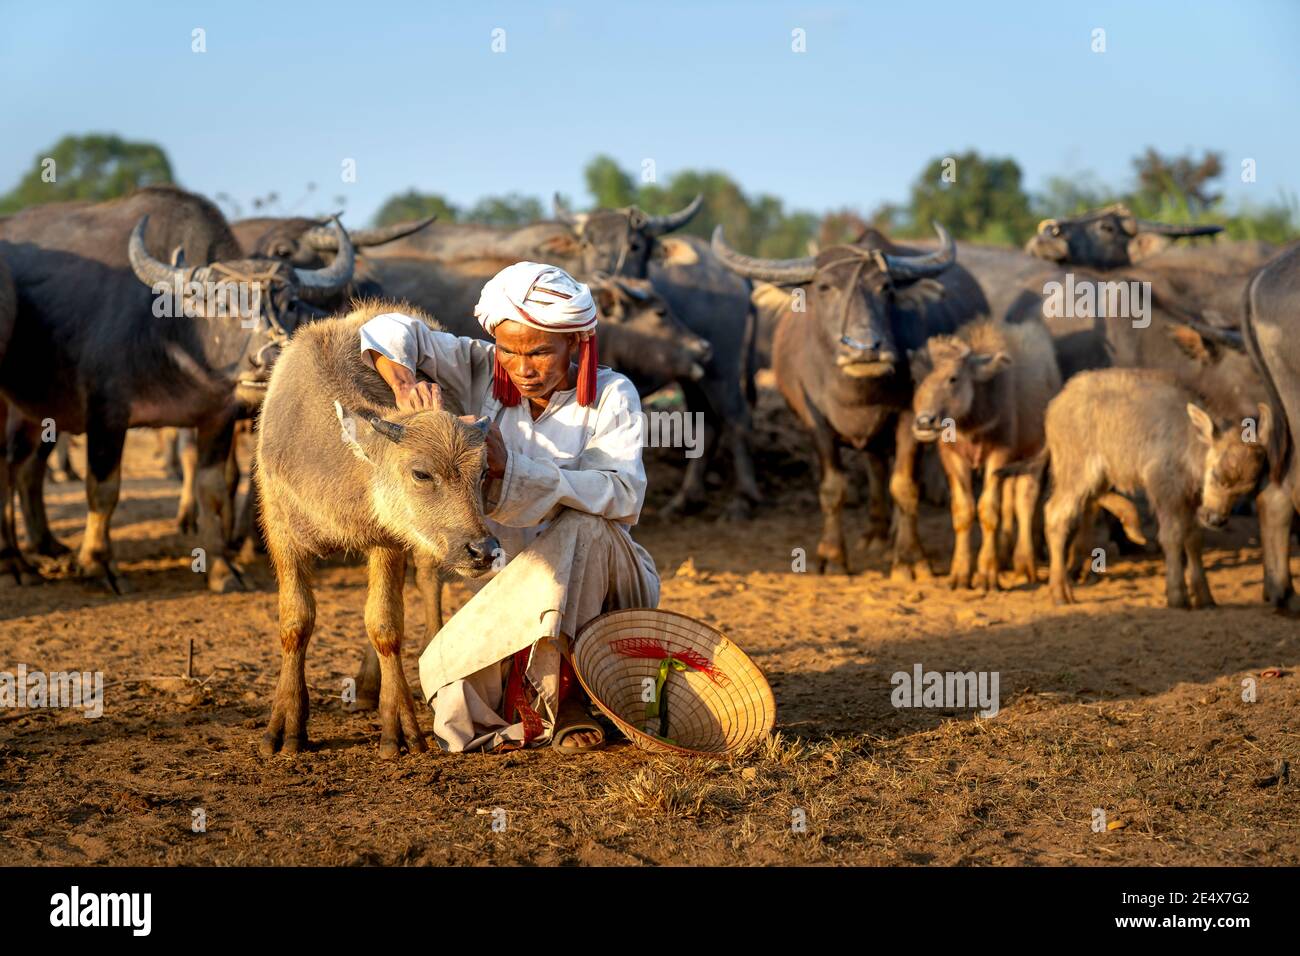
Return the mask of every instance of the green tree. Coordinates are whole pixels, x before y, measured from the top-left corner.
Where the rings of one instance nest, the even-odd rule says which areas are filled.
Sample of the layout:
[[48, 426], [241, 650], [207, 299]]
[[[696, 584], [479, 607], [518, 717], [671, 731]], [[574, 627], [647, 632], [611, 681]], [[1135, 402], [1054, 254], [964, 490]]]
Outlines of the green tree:
[[127, 141], [116, 135], [89, 134], [82, 136], [67, 135], [52, 147], [36, 157], [32, 167], [14, 189], [0, 198], [0, 214], [7, 214], [28, 206], [57, 201], [80, 200], [102, 201], [124, 195], [139, 187], [174, 182], [171, 165], [163, 149], [154, 143]]
[[459, 211], [441, 196], [436, 194], [420, 193], [413, 188], [405, 192], [389, 197], [375, 214], [374, 221], [376, 227], [425, 218], [432, 215], [437, 215], [440, 222], [455, 222]]
[[614, 159], [602, 154], [592, 159], [584, 169], [584, 176], [588, 191], [593, 197], [597, 206], [604, 208], [618, 208], [632, 205], [636, 199], [636, 190], [631, 177], [620, 168]]
[[1022, 175], [1018, 164], [1010, 158], [984, 158], [972, 150], [960, 155], [933, 159], [915, 181], [911, 189], [909, 212], [911, 222], [908, 231], [914, 235], [930, 234], [934, 220], [945, 226], [954, 237], [998, 244], [1022, 244], [1032, 233], [1037, 220], [1031, 211], [1029, 198], [1022, 187]]
[[501, 196], [487, 196], [482, 198], [464, 214], [463, 221], [500, 226], [521, 225], [540, 220], [543, 216], [543, 208], [539, 199], [512, 192]]

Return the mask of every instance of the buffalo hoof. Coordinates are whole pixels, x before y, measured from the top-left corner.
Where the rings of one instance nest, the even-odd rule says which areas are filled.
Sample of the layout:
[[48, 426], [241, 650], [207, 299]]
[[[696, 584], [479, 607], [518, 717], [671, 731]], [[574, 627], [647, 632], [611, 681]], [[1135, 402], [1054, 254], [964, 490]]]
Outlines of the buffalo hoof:
[[1191, 601], [1191, 606], [1196, 609], [1206, 609], [1218, 607], [1212, 595], [1206, 594], [1204, 595], [1193, 595]]
[[952, 571], [948, 576], [948, 585], [951, 590], [966, 590], [972, 588], [972, 575], [969, 569], [961, 571]]
[[45, 578], [35, 569], [19, 554], [14, 553], [4, 557], [0, 557], [0, 589], [13, 587], [28, 586], [44, 583]]
[[898, 561], [891, 567], [890, 580], [896, 583], [929, 582], [933, 580], [934, 575], [927, 561], [923, 559], [912, 561]]
[[1076, 603], [1072, 593], [1066, 588], [1054, 585], [1051, 589], [1051, 597], [1054, 604], [1058, 606], [1070, 605]]
[[52, 536], [48, 534], [34, 545], [33, 550], [38, 555], [56, 560], [65, 558], [73, 554], [72, 549]]
[[973, 580], [973, 586], [979, 590], [986, 594], [991, 591], [997, 591], [1001, 590], [998, 572], [995, 570], [987, 570], [982, 570], [976, 574]]
[[123, 595], [131, 593], [132, 589], [127, 579], [119, 573], [114, 565], [100, 560], [93, 560], [88, 562], [83, 562], [78, 567], [78, 575], [84, 584], [96, 590], [101, 590], [114, 595]]
[[361, 713], [372, 712], [378, 709], [379, 705], [379, 699], [378, 692], [372, 695], [359, 693], [355, 700], [344, 703], [344, 711], [350, 713]]
[[178, 534], [183, 535], [192, 535], [198, 533], [198, 525], [195, 513], [191, 512], [186, 514], [178, 514], [176, 520], [176, 529]]
[[308, 694], [305, 681], [294, 687], [292, 679], [286, 686], [283, 676], [274, 701], [270, 722], [259, 743], [259, 752], [266, 757], [278, 752], [291, 756], [308, 749], [309, 745], [307, 731], [309, 711]]
[[882, 533], [867, 531], [860, 540], [859, 545], [864, 551], [867, 558], [874, 558], [882, 556], [887, 553], [891, 545], [890, 537], [887, 531]]
[[207, 588], [210, 592], [220, 594], [234, 593], [246, 590], [245, 586], [239, 573], [234, 567], [222, 560], [209, 569], [207, 576]]
[[407, 691], [380, 702], [381, 733], [379, 757], [386, 760], [396, 758], [404, 748], [411, 753], [425, 753], [428, 747], [418, 723], [413, 699]]
[[277, 751], [286, 756], [294, 756], [309, 749], [309, 740], [304, 736], [289, 736], [282, 733], [276, 734], [268, 730], [262, 737], [259, 744], [259, 752], [264, 756], [273, 756]]

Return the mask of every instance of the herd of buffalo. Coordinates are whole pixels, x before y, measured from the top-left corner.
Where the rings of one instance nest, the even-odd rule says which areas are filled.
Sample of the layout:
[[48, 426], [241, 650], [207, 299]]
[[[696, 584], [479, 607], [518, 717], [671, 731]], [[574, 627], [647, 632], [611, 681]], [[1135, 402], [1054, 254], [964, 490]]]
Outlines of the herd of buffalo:
[[[0, 475], [0, 585], [38, 582], [40, 574], [19, 548], [14, 508], [23, 510], [29, 552], [54, 558], [70, 553], [51, 533], [42, 498], [47, 465], [63, 434], [85, 434], [88, 521], [76, 564], [80, 575], [119, 591], [128, 586], [113, 561], [110, 531], [127, 429], [162, 428], [180, 443], [185, 485], [179, 517], [205, 551], [207, 586], [220, 593], [242, 587], [236, 554], [254, 527], [255, 494], [236, 512], [235, 429], [254, 426], [277, 356], [302, 325], [374, 299], [409, 303], [458, 335], [484, 336], [471, 312], [484, 282], [506, 265], [523, 260], [554, 263], [591, 285], [600, 308], [600, 359], [629, 376], [643, 396], [673, 384], [705, 423], [704, 455], [686, 458], [683, 480], [665, 510], [680, 514], [706, 508], [705, 474], [724, 455], [730, 480], [726, 517], [743, 518], [763, 503], [750, 447], [756, 371], [770, 365], [780, 391], [811, 437], [820, 467], [818, 569], [849, 566], [842, 516], [849, 483], [841, 452], [859, 448], [866, 460], [867, 544], [889, 549], [894, 578], [909, 580], [931, 574], [917, 526], [922, 455], [932, 445], [947, 478], [955, 542], [948, 579], [953, 587], [997, 588], [1003, 569], [1034, 585], [1040, 527], [1045, 537], [1052, 599], [1072, 601], [1071, 578], [1087, 571], [1093, 518], [1100, 508], [1132, 539], [1145, 544], [1134, 495], [1143, 493], [1165, 558], [1167, 603], [1180, 607], [1212, 604], [1201, 560], [1201, 527], [1220, 527], [1234, 509], [1252, 504], [1260, 526], [1266, 602], [1295, 610], [1288, 556], [1300, 482], [1300, 244], [1278, 250], [1259, 242], [1181, 241], [1221, 230], [1148, 223], [1117, 204], [1071, 219], [1045, 220], [1024, 251], [954, 241], [938, 222], [937, 238], [899, 243], [874, 230], [798, 259], [759, 259], [733, 250], [719, 226], [710, 242], [677, 232], [698, 214], [703, 200], [661, 217], [633, 207], [573, 213], [557, 200], [555, 219], [518, 227], [420, 222], [349, 232], [336, 219], [261, 218], [229, 223], [213, 202], [175, 187], [153, 186], [112, 201], [48, 204], [0, 218], [0, 414], [7, 449]], [[256, 322], [211, 289], [223, 287], [256, 292]]]

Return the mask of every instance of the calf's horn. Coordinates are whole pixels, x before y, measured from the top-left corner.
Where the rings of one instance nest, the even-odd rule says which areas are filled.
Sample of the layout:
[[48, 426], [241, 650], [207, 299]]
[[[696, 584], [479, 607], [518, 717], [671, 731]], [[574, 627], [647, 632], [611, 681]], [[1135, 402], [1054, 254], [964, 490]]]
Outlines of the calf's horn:
[[377, 415], [370, 414], [365, 416], [366, 420], [375, 431], [394, 443], [401, 443], [405, 436], [405, 426], [391, 422]]

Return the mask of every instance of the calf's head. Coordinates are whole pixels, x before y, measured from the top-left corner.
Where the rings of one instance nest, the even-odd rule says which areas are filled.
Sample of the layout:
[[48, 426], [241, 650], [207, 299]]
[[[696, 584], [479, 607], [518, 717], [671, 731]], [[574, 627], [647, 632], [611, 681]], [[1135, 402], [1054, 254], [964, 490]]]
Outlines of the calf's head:
[[1011, 358], [1006, 351], [975, 351], [964, 340], [951, 336], [937, 336], [930, 339], [925, 348], [914, 354], [912, 361], [913, 378], [917, 382], [913, 399], [914, 418], [913, 433], [918, 440], [928, 442], [937, 440], [942, 433], [945, 420], [951, 419], [955, 423], [965, 421], [973, 409], [979, 389], [1011, 365]]
[[377, 519], [389, 534], [411, 547], [433, 554], [444, 569], [467, 576], [479, 576], [490, 568], [500, 545], [484, 526], [482, 506], [482, 481], [486, 460], [487, 418], [469, 423], [443, 411], [424, 411], [395, 415], [391, 420], [372, 415], [367, 418], [371, 428], [386, 440], [372, 443], [370, 458], [374, 467], [371, 488]]
[[944, 227], [935, 223], [941, 247], [933, 252], [915, 255], [902, 255], [876, 248], [840, 245], [828, 248], [813, 256], [791, 259], [764, 259], [737, 253], [724, 243], [720, 225], [713, 234], [713, 250], [726, 265], [740, 275], [782, 286], [797, 286], [802, 290], [809, 334], [818, 337], [833, 355], [836, 368], [845, 375], [858, 378], [886, 376], [895, 373], [901, 358], [893, 327], [898, 309], [917, 311], [944, 295], [944, 287], [934, 278], [955, 262], [956, 246]]
[[1266, 450], [1273, 425], [1271, 410], [1267, 404], [1259, 404], [1256, 422], [1229, 423], [1223, 427], [1217, 426], [1208, 413], [1195, 404], [1188, 403], [1187, 412], [1192, 424], [1193, 438], [1203, 446], [1204, 458], [1200, 506], [1197, 512], [1198, 521], [1207, 528], [1222, 528], [1238, 500], [1255, 490], [1260, 477], [1266, 466]]

